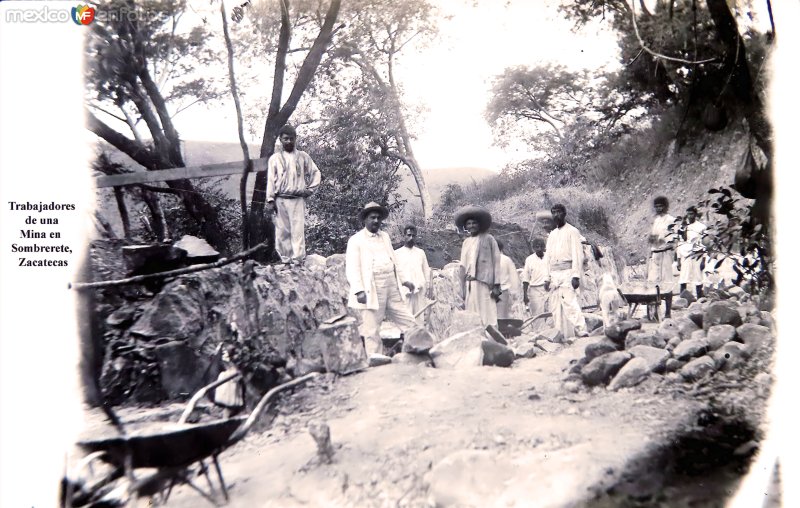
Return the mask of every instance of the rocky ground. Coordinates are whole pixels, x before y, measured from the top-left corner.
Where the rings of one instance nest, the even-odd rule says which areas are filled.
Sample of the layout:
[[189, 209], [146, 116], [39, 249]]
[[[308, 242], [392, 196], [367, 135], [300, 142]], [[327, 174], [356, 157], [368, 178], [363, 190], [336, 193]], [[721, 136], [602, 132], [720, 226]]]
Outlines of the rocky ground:
[[[485, 366], [487, 353], [475, 357], [468, 346], [454, 351], [467, 359], [447, 368], [436, 348], [429, 354], [439, 368], [395, 362], [344, 376], [323, 373], [310, 384], [284, 396], [243, 441], [219, 456], [234, 506], [724, 506], [763, 436], [763, 415], [771, 381], [769, 371], [773, 346], [771, 316], [760, 313], [746, 295], [719, 295], [675, 312], [672, 320], [656, 323], [634, 319], [566, 345], [544, 340], [550, 331], [528, 334], [510, 344], [520, 354], [536, 354], [533, 358], [516, 358], [509, 368]], [[123, 409], [120, 414], [128, 421], [164, 418], [175, 421], [180, 405], [148, 409]], [[324, 463], [308, 428], [328, 424], [334, 453], [332, 464]], [[168, 506], [198, 507], [204, 502], [196, 492], [183, 485], [173, 490]], [[591, 366], [615, 356], [625, 358], [601, 369]], [[642, 353], [643, 348], [660, 349], [663, 354]], [[534, 351], [524, 348], [525, 343], [534, 343]], [[744, 353], [734, 357], [726, 348]]]

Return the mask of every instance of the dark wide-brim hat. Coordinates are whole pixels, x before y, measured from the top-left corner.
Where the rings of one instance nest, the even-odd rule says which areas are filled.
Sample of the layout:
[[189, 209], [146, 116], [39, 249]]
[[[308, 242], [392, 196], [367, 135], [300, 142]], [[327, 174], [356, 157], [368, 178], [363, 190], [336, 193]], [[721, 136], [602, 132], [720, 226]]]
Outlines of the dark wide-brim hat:
[[464, 229], [466, 221], [469, 219], [474, 219], [478, 221], [479, 225], [479, 232], [484, 232], [488, 230], [492, 223], [492, 217], [488, 210], [478, 206], [469, 205], [461, 208], [455, 212], [455, 224], [460, 229]]
[[387, 208], [375, 202], [369, 202], [359, 213], [359, 221], [363, 222], [367, 214], [373, 211], [378, 211], [381, 216], [382, 221], [387, 218], [389, 214], [389, 212]]

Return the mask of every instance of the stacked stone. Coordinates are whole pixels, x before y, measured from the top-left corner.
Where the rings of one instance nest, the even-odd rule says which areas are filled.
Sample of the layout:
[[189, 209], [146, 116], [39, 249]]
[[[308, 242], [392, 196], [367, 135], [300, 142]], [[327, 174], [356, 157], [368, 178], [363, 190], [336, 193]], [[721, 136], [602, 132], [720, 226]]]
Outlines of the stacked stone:
[[694, 382], [720, 371], [730, 371], [740, 368], [747, 359], [760, 348], [769, 345], [774, 339], [774, 325], [771, 313], [759, 310], [751, 301], [747, 293], [736, 291], [734, 295], [717, 293], [689, 304], [685, 311], [677, 312], [675, 318], [663, 320], [656, 329], [643, 329], [641, 321], [634, 319], [620, 321], [606, 327], [602, 338], [587, 345], [584, 356], [570, 370], [567, 380], [572, 385], [579, 381], [588, 386], [605, 386], [613, 390], [636, 385], [653, 375], [662, 375], [668, 380], [676, 382]]

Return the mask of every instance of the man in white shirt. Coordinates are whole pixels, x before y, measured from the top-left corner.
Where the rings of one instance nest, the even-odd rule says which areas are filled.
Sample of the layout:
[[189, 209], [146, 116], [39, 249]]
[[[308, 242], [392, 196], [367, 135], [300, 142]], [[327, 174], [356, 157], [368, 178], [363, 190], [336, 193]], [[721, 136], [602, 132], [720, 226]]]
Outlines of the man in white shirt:
[[687, 285], [691, 285], [695, 286], [697, 298], [703, 297], [703, 276], [701, 267], [702, 257], [697, 253], [702, 252], [703, 248], [702, 243], [702, 235], [707, 226], [697, 220], [698, 213], [696, 207], [692, 206], [686, 210], [686, 224], [682, 231], [683, 238], [684, 240], [677, 249], [679, 258], [678, 262], [680, 273], [679, 277], [680, 291], [682, 292], [687, 289]]
[[[412, 225], [407, 225], [404, 229], [405, 244], [395, 251], [401, 280], [404, 289], [403, 294], [404, 300], [408, 303], [411, 313], [415, 315], [426, 305], [426, 296], [429, 296], [431, 273], [425, 252], [416, 245], [417, 228]], [[424, 325], [424, 315], [420, 314], [416, 319], [419, 325]]]
[[545, 241], [541, 238], [535, 238], [532, 242], [534, 253], [527, 257], [525, 263], [521, 276], [523, 291], [523, 301], [528, 307], [531, 316], [536, 316], [542, 313], [546, 312], [546, 305], [548, 297], [548, 291], [544, 288], [548, 273], [547, 266], [547, 261], [545, 258]]
[[279, 139], [283, 149], [273, 154], [268, 160], [266, 197], [269, 210], [275, 213], [275, 248], [284, 263], [302, 262], [306, 255], [304, 230], [306, 206], [305, 199], [314, 193], [321, 180], [321, 173], [307, 152], [295, 149], [296, 132], [294, 128], [287, 124], [279, 130]]
[[[668, 199], [664, 196], [657, 196], [653, 202], [654, 209], [656, 216], [648, 240], [651, 251], [651, 256], [648, 266], [648, 272], [647, 281], [659, 286], [661, 293], [669, 293], [673, 291], [675, 283], [675, 277], [673, 271], [673, 263], [676, 257], [673, 242], [677, 231], [673, 231], [675, 218], [667, 213], [669, 206]], [[671, 296], [665, 299], [665, 318], [671, 317]]]
[[346, 275], [350, 288], [348, 294], [348, 306], [362, 311], [361, 334], [364, 338], [367, 355], [383, 354], [383, 347], [379, 332], [382, 321], [387, 318], [395, 323], [403, 333], [409, 328], [416, 326], [416, 322], [400, 292], [401, 283], [395, 253], [388, 234], [380, 230], [383, 221], [388, 215], [388, 210], [377, 203], [371, 202], [359, 212], [359, 218], [365, 227], [348, 240], [345, 263]]
[[546, 254], [548, 274], [544, 284], [545, 290], [549, 291], [552, 286], [549, 303], [555, 325], [562, 333], [565, 339], [575, 336], [584, 337], [588, 335], [585, 319], [576, 292], [580, 286], [580, 282], [583, 263], [583, 252], [580, 233], [576, 228], [566, 222], [566, 210], [563, 204], [556, 204], [551, 207], [551, 212], [556, 226], [548, 235], [546, 246]]
[[515, 302], [520, 291], [520, 282], [516, 267], [512, 259], [508, 256], [504, 254], [504, 246], [502, 242], [498, 240], [497, 244], [501, 254], [500, 259], [500, 288], [502, 292], [497, 303], [497, 315], [498, 319], [507, 319], [512, 318], [512, 309]]

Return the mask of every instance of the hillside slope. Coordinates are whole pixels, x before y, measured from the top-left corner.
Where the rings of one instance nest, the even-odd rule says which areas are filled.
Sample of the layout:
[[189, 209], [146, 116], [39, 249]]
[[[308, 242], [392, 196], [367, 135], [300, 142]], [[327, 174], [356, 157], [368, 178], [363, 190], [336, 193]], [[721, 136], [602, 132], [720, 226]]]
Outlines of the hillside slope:
[[[741, 155], [747, 144], [747, 134], [738, 128], [730, 128], [718, 133], [709, 133], [678, 148], [673, 144], [661, 151], [657, 151], [640, 166], [627, 168], [620, 177], [605, 182], [598, 186], [570, 187], [555, 189], [539, 189], [532, 181], [530, 190], [501, 201], [485, 203], [497, 221], [520, 224], [523, 228], [531, 228], [536, 211], [547, 209], [555, 202], [564, 203], [568, 210], [567, 220], [577, 226], [586, 237], [595, 242], [612, 245], [617, 253], [630, 264], [647, 257], [646, 237], [653, 221], [652, 200], [656, 195], [666, 195], [670, 201], [670, 214], [681, 216], [687, 207], [707, 197], [709, 188], [731, 184]], [[598, 210], [607, 215], [608, 229], [604, 232]]]

